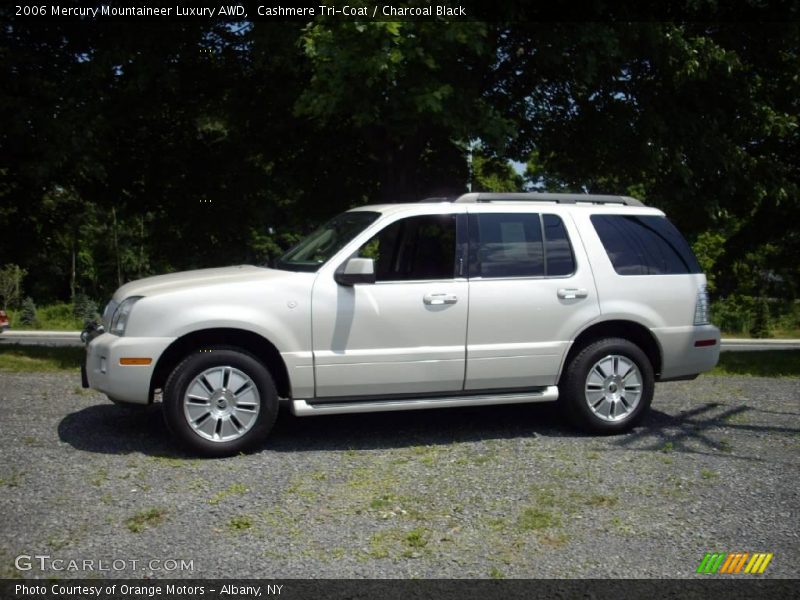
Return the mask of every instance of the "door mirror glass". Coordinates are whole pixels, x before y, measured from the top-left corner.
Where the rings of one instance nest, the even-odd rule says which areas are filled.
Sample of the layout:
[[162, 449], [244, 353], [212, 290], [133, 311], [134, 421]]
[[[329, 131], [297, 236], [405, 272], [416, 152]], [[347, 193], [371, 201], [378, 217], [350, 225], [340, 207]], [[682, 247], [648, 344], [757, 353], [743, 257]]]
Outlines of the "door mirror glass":
[[347, 260], [334, 274], [334, 279], [338, 284], [348, 286], [364, 283], [370, 284], [375, 282], [375, 264], [373, 258], [364, 258], [354, 257]]

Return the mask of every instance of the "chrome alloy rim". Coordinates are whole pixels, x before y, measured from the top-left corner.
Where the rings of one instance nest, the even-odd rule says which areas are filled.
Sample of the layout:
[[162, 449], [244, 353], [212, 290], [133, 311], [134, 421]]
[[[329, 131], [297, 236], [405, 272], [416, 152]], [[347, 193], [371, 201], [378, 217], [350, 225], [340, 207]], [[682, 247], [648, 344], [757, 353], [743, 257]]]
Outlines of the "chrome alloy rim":
[[197, 435], [214, 442], [228, 442], [239, 438], [248, 432], [256, 422], [260, 407], [260, 397], [257, 387], [250, 377], [243, 372], [231, 366], [220, 366], [207, 369], [195, 377], [188, 386], [183, 401], [184, 414], [187, 421]]
[[590, 370], [586, 379], [585, 392], [586, 402], [593, 413], [604, 421], [613, 422], [621, 421], [628, 417], [637, 406], [641, 398], [643, 389], [641, 373], [636, 364], [627, 357], [619, 355], [610, 355], [598, 360]]

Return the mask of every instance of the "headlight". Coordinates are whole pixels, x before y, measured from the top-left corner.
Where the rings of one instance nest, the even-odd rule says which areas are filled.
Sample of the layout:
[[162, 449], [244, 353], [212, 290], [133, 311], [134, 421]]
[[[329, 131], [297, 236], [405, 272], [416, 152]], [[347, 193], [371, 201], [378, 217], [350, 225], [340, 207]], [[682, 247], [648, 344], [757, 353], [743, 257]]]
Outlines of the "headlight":
[[116, 309], [111, 320], [109, 332], [116, 335], [123, 336], [125, 331], [126, 327], [133, 305], [143, 297], [137, 296], [133, 296], [122, 301]]
[[112, 299], [111, 299], [104, 309], [101, 320], [105, 330], [110, 331], [111, 321], [114, 315], [119, 304]]

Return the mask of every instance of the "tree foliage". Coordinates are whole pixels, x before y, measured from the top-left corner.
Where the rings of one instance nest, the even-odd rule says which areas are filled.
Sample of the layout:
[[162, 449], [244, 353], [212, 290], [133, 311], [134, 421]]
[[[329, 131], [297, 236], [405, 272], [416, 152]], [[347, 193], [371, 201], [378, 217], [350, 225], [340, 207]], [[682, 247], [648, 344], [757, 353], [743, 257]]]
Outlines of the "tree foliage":
[[3, 309], [14, 308], [18, 307], [22, 296], [22, 282], [26, 274], [25, 270], [15, 264], [8, 264], [0, 268], [0, 299]]
[[[739, 294], [796, 297], [800, 284], [796, 258], [800, 253], [800, 233], [792, 222], [800, 210], [798, 124], [800, 89], [797, 21], [761, 23], [695, 21], [634, 23], [417, 22], [357, 22], [321, 18], [309, 23], [234, 23], [194, 20], [159, 23], [8, 20], [0, 30], [0, 198], [3, 219], [0, 258], [26, 268], [25, 289], [40, 302], [88, 297], [99, 301], [126, 280], [165, 271], [271, 259], [320, 221], [353, 205], [482, 190], [540, 189], [632, 194], [664, 210], [690, 238], [717, 295]], [[523, 179], [509, 164], [511, 160], [528, 165]]]

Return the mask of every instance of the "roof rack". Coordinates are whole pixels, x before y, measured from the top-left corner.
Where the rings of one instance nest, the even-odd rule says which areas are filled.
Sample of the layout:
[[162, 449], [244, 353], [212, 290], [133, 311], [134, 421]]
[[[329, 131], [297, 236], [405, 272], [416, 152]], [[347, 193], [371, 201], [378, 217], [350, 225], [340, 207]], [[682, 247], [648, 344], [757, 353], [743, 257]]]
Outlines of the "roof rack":
[[463, 194], [452, 201], [459, 203], [475, 203], [505, 201], [542, 202], [548, 202], [562, 204], [575, 204], [579, 203], [600, 204], [622, 204], [628, 206], [645, 206], [642, 202], [634, 198], [626, 196], [588, 194], [553, 193], [489, 193], [480, 192]]
[[418, 201], [420, 203], [426, 203], [449, 202], [455, 202], [458, 197], [456, 196], [443, 196], [439, 197], [430, 197], [424, 198]]

